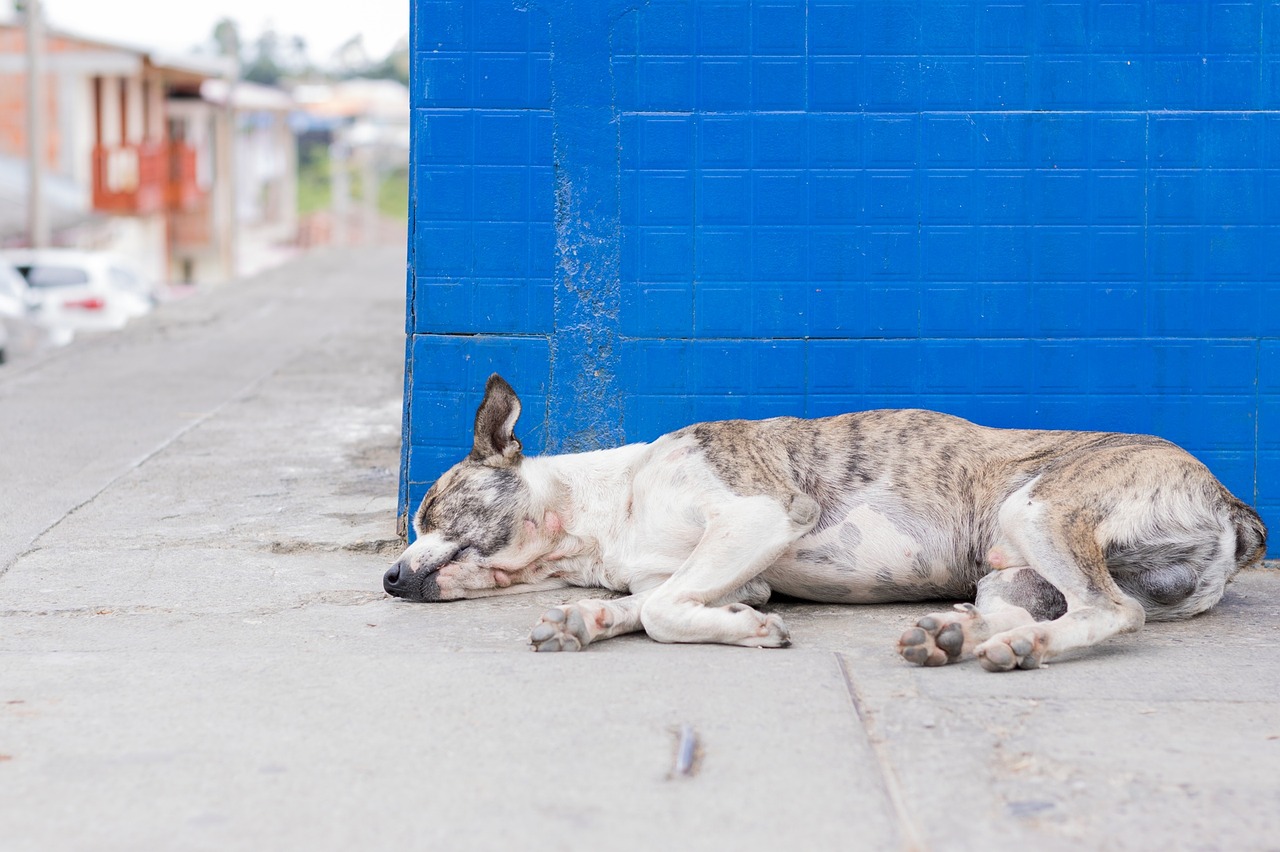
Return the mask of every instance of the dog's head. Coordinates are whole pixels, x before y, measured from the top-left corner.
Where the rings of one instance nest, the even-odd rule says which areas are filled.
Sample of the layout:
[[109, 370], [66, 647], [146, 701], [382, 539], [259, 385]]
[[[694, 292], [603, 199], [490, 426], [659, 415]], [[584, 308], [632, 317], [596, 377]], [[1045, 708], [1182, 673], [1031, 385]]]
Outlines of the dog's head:
[[416, 539], [384, 576], [384, 588], [390, 595], [416, 601], [434, 601], [483, 596], [514, 586], [538, 582], [554, 573], [555, 547], [564, 534], [557, 515], [538, 509], [521, 470], [521, 444], [513, 432], [522, 406], [510, 385], [495, 373], [488, 379], [484, 398], [476, 414], [473, 447], [469, 456], [444, 473], [428, 491], [412, 520]]

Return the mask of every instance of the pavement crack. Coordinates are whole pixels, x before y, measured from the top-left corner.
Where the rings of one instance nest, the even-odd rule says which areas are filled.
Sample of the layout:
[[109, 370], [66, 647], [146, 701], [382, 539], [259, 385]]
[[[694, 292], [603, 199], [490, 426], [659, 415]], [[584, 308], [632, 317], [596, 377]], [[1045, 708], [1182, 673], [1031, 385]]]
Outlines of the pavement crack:
[[889, 756], [886, 741], [873, 714], [866, 705], [853, 679], [844, 656], [837, 651], [834, 655], [856, 715], [862, 725], [875, 756], [883, 787], [893, 809], [905, 852], [922, 852], [928, 848], [923, 839], [921, 831], [908, 806], [901, 782]]
[[82, 509], [89, 505], [126, 478], [157, 457], [182, 438], [217, 415], [230, 406], [242, 400], [289, 363], [297, 354], [292, 354], [279, 360], [250, 380], [207, 412], [181, 427], [147, 453], [126, 466], [89, 496], [62, 513], [58, 518], [39, 531], [32, 539], [29, 545], [0, 567], [0, 580], [4, 577], [14, 565], [24, 558], [39, 549], [39, 543], [44, 537]]

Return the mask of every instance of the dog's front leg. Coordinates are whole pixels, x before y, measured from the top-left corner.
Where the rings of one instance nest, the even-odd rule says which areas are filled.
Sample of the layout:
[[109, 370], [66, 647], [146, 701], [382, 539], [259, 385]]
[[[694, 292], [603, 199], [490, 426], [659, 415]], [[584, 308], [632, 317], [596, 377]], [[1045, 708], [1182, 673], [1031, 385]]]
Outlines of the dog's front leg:
[[778, 615], [764, 615], [741, 602], [743, 592], [760, 584], [750, 584], [792, 544], [812, 528], [820, 513], [817, 502], [799, 493], [784, 503], [767, 496], [733, 497], [711, 510], [701, 539], [683, 565], [642, 603], [640, 620], [648, 635], [659, 642], [700, 642], [762, 647], [785, 647], [790, 644], [789, 633]]
[[591, 643], [642, 629], [640, 613], [643, 603], [653, 591], [650, 590], [617, 599], [589, 599], [553, 608], [544, 613], [530, 633], [530, 641], [535, 651], [576, 651]]

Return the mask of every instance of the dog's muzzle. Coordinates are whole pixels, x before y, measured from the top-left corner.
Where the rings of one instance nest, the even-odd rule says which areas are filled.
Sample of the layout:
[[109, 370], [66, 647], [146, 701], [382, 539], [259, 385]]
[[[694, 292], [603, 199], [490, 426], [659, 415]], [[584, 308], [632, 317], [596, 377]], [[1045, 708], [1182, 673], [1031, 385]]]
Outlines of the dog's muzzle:
[[383, 583], [384, 589], [388, 594], [411, 601], [438, 601], [440, 597], [440, 589], [434, 577], [439, 566], [414, 572], [405, 558], [398, 561], [384, 574]]

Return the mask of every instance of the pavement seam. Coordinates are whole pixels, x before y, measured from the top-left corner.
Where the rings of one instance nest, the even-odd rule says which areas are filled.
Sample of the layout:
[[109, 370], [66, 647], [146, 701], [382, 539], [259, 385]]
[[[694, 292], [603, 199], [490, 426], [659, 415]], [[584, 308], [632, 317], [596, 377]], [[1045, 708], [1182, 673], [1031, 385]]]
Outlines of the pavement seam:
[[190, 432], [219, 414], [226, 407], [241, 400], [299, 355], [294, 351], [255, 377], [212, 409], [179, 429], [149, 452], [126, 467], [90, 496], [67, 510], [58, 518], [36, 534], [25, 548], [14, 556], [8, 563], [0, 567], [0, 579], [4, 578], [14, 565], [38, 549], [40, 540], [79, 510], [92, 503], [126, 477], [138, 470]]
[[928, 848], [923, 839], [922, 834], [907, 805], [901, 782], [890, 760], [884, 739], [879, 732], [876, 724], [855, 684], [843, 653], [833, 652], [854, 711], [864, 730], [875, 756], [883, 787], [893, 809], [905, 852], [922, 852]]

